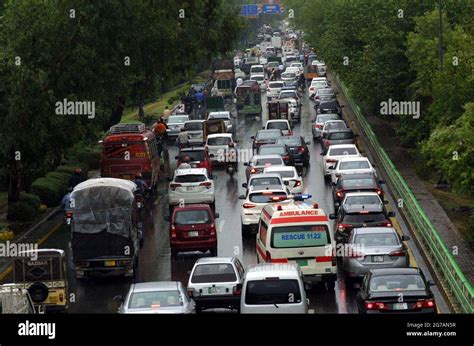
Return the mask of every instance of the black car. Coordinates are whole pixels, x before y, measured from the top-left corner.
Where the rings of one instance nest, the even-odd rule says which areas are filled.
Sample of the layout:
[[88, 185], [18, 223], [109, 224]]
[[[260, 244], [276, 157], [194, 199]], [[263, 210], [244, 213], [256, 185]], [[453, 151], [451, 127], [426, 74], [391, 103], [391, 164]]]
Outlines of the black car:
[[367, 204], [363, 205], [357, 204], [352, 204], [350, 205], [344, 205], [339, 208], [337, 214], [330, 214], [330, 219], [336, 220], [335, 235], [336, 240], [338, 243], [346, 241], [350, 235], [353, 228], [368, 227], [393, 227], [389, 217], [395, 217], [395, 211], [388, 212], [383, 204]]
[[379, 180], [372, 174], [360, 173], [362, 174], [342, 174], [335, 185], [333, 183], [333, 193], [335, 209], [337, 209], [340, 205], [344, 199], [346, 193], [357, 192], [376, 192], [380, 197], [383, 202], [384, 198], [384, 191], [380, 184], [385, 184], [385, 181]]
[[327, 101], [322, 101], [317, 105], [314, 107], [317, 108], [317, 114], [335, 113], [342, 117], [342, 107], [344, 106], [340, 106], [337, 100], [331, 100]]
[[281, 156], [286, 166], [293, 166], [295, 161], [293, 155], [290, 151], [289, 147], [285, 144], [267, 144], [259, 146], [257, 155], [267, 155], [276, 154]]
[[412, 313], [437, 314], [436, 304], [432, 290], [429, 287], [435, 285], [433, 281], [427, 281], [419, 268], [388, 268], [386, 269], [372, 269], [364, 276], [361, 287], [356, 299], [359, 313], [367, 314], [382, 313]]
[[310, 142], [306, 142], [302, 136], [285, 136], [277, 139], [276, 144], [284, 144], [288, 146], [290, 152], [293, 156], [295, 164], [301, 164], [306, 167], [308, 167], [310, 163], [310, 153], [307, 145]]
[[275, 144], [277, 138], [282, 137], [283, 135], [282, 131], [278, 129], [272, 129], [268, 130], [261, 130], [257, 131], [256, 135], [251, 137], [252, 138], [253, 142], [252, 146], [253, 150], [257, 150], [260, 145], [267, 144]]

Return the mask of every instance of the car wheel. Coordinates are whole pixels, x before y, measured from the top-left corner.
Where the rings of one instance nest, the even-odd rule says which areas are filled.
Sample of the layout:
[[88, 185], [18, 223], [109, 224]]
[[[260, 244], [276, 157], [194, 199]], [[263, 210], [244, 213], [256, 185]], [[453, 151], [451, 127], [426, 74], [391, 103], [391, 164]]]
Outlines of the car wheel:
[[202, 312], [202, 308], [198, 306], [195, 306], [195, 310], [196, 314], [200, 314]]
[[330, 291], [334, 290], [335, 286], [335, 281], [327, 281], [326, 283], [326, 287], [328, 291]]

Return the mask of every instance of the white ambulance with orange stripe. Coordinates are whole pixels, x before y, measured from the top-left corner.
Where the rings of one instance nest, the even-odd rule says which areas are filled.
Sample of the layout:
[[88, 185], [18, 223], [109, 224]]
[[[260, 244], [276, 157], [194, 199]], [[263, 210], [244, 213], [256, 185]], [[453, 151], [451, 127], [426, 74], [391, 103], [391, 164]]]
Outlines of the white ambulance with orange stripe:
[[325, 284], [329, 290], [333, 290], [337, 279], [337, 266], [334, 235], [330, 221], [324, 211], [320, 209], [317, 203], [307, 201], [303, 202], [293, 201], [287, 204], [267, 204], [261, 212], [256, 243], [257, 259], [259, 263], [298, 263], [303, 273], [305, 283], [310, 284], [320, 282]]

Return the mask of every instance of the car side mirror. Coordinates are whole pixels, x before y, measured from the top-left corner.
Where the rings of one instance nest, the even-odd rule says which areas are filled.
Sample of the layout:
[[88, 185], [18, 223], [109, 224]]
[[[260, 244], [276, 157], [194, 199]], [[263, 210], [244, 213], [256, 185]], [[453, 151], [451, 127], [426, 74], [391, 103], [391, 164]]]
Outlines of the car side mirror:
[[340, 206], [340, 202], [335, 202], [334, 205], [339, 208]]
[[214, 154], [209, 154], [209, 157], [212, 158], [214, 157]]
[[428, 280], [427, 283], [428, 286], [435, 286], [436, 285], [434, 281], [432, 280]]
[[324, 152], [320, 152], [320, 155], [323, 156], [326, 154]]
[[215, 213], [214, 218], [219, 218], [219, 213]]
[[245, 166], [249, 166], [249, 163], [248, 162], [244, 162], [243, 165]]
[[335, 214], [330, 214], [329, 217], [332, 221], [333, 220], [337, 219], [337, 215]]
[[359, 137], [359, 135], [358, 134], [354, 134], [354, 137]]
[[163, 217], [164, 220], [168, 222], [170, 222], [170, 217], [171, 216], [167, 215]]
[[248, 186], [247, 183], [242, 183], [242, 187], [245, 188], [249, 187]]
[[337, 186], [337, 183], [333, 182], [331, 182], [331, 186]]
[[175, 156], [175, 159], [179, 159], [179, 156]]
[[211, 179], [213, 180], [217, 178], [217, 176], [213, 175], [211, 175], [210, 178]]
[[284, 185], [288, 186], [289, 184], [289, 182], [288, 181], [284, 181]]
[[392, 211], [387, 214], [389, 218], [390, 217], [395, 217], [395, 215], [396, 215], [394, 211]]
[[123, 296], [121, 295], [117, 295], [113, 297], [113, 301], [118, 304], [124, 303], [123, 302]]
[[312, 143], [310, 142], [305, 142], [306, 145], [310, 145]]
[[389, 201], [388, 200], [384, 200], [383, 203], [383, 204], [387, 205], [385, 204], [389, 204]]
[[165, 179], [169, 182], [173, 181], [172, 180], [172, 178], [168, 177]]
[[381, 184], [386, 184], [386, 181], [384, 180], [378, 180], [378, 183]]
[[411, 239], [411, 237], [407, 235], [403, 235], [401, 238], [402, 241], [407, 241]]
[[239, 291], [241, 291], [243, 287], [242, 283], [238, 283], [236, 286], [236, 290]]
[[340, 105], [340, 108], [344, 108], [346, 106], [344, 105]]
[[245, 195], [240, 195], [238, 198], [238, 199], [243, 200], [246, 198]]
[[250, 139], [254, 140], [255, 138], [255, 136], [251, 136]]

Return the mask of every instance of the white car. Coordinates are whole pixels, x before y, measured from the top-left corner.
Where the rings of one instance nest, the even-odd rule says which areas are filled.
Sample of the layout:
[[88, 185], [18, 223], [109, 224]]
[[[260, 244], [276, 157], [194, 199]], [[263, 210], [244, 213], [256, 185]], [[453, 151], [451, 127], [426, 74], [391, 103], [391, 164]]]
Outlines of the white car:
[[295, 90], [287, 90], [283, 89], [285, 90], [281, 90], [278, 96], [279, 101], [280, 100], [287, 99], [294, 99], [297, 103], [298, 107], [300, 106], [301, 102], [300, 96], [299, 96], [297, 91]]
[[255, 75], [263, 75], [265, 72], [264, 66], [262, 65], [252, 65], [250, 69], [250, 76]]
[[299, 69], [300, 73], [300, 74], [304, 72], [304, 68], [302, 63], [300, 62], [293, 62], [292, 64], [291, 62], [290, 68], [291, 68], [295, 67]]
[[262, 173], [258, 174], [254, 174], [249, 177], [248, 182], [249, 183], [242, 183], [242, 187], [247, 189], [246, 193], [248, 193], [248, 189], [253, 186], [269, 186], [280, 185], [284, 189], [286, 184], [287, 185], [284, 181], [281, 175], [277, 173], [267, 173], [265, 174]]
[[257, 226], [259, 221], [261, 212], [264, 206], [269, 203], [288, 203], [292, 201], [288, 196], [287, 189], [282, 187], [281, 185], [268, 185], [266, 186], [254, 186], [250, 187], [247, 196], [243, 195], [239, 196], [239, 199], [243, 200], [241, 208], [241, 223], [243, 232], [251, 226]]
[[264, 168], [264, 174], [275, 173], [279, 174], [282, 178], [284, 182], [286, 182], [290, 194], [299, 194], [303, 193], [303, 181], [301, 177], [296, 170], [295, 166], [285, 166], [281, 167], [268, 167]]
[[229, 133], [234, 133], [234, 126], [233, 128], [231, 113], [228, 111], [220, 111], [216, 112], [210, 112], [208, 116], [208, 120], [215, 119], [223, 119], [226, 127], [226, 131]]
[[266, 130], [273, 129], [280, 129], [285, 137], [291, 135], [292, 131], [292, 127], [288, 120], [284, 119], [275, 119], [273, 120], [268, 120], [265, 125], [264, 129]]
[[261, 90], [262, 89], [266, 89], [266, 79], [264, 74], [252, 74], [249, 79], [257, 82]]
[[296, 100], [292, 98], [285, 98], [287, 99], [283, 99], [289, 103], [289, 113], [294, 121], [299, 121], [300, 117], [300, 108], [297, 100]]
[[214, 183], [211, 177], [208, 176], [207, 169], [203, 168], [187, 168], [185, 169], [176, 169], [172, 179], [169, 184], [168, 195], [170, 208], [175, 205], [179, 205], [183, 200], [185, 204], [196, 204], [200, 203], [211, 204], [214, 210], [215, 194]]
[[383, 205], [384, 203], [376, 192], [353, 192], [349, 193], [346, 193], [341, 205], [342, 207], [346, 205], [348, 206], [355, 205]]
[[246, 76], [245, 71], [244, 73], [241, 69], [237, 68], [234, 71], [235, 79], [242, 78], [243, 80]]
[[277, 98], [281, 89], [284, 85], [284, 82], [280, 81], [272, 81], [268, 83], [266, 95], [267, 95], [267, 99], [270, 100], [274, 98]]
[[[298, 76], [302, 73], [300, 69], [297, 67], [288, 67], [285, 69], [285, 73], [294, 73]], [[293, 62], [292, 64], [294, 64]]]
[[377, 176], [376, 171], [370, 162], [367, 157], [346, 157], [348, 158], [343, 158], [339, 160], [336, 164], [335, 168], [331, 172], [331, 183], [336, 184], [339, 177], [343, 174], [368, 173], [372, 173], [376, 178]]
[[203, 143], [203, 130], [204, 120], [189, 120], [191, 121], [186, 121], [184, 124], [184, 130], [187, 134], [188, 138], [188, 143], [193, 144]]
[[268, 63], [268, 61], [266, 57], [261, 56], [259, 59], [259, 63], [264, 66]]
[[318, 78], [314, 78], [312, 81], [310, 86], [308, 90], [309, 90], [309, 97], [312, 98], [315, 96], [317, 90], [320, 89], [328, 88], [330, 87], [328, 82], [326, 80], [322, 80]]
[[281, 74], [281, 80], [287, 83], [297, 82], [297, 78], [298, 78], [297, 74], [292, 72], [285, 72]]
[[237, 56], [235, 56], [233, 60], [234, 66], [239, 66], [241, 62], [241, 59]]
[[217, 162], [224, 157], [225, 153], [228, 148], [229, 143], [234, 142], [232, 134], [226, 133], [219, 133], [217, 134], [212, 134], [207, 136], [205, 147], [207, 149], [211, 159], [212, 162]]
[[324, 175], [329, 177], [334, 166], [340, 159], [348, 157], [360, 157], [361, 155], [355, 144], [341, 144], [339, 145], [333, 145], [329, 146], [327, 153], [324, 158]]
[[313, 64], [317, 66], [318, 74], [321, 76], [326, 76], [327, 67], [326, 66], [324, 63], [319, 62], [315, 64]]

